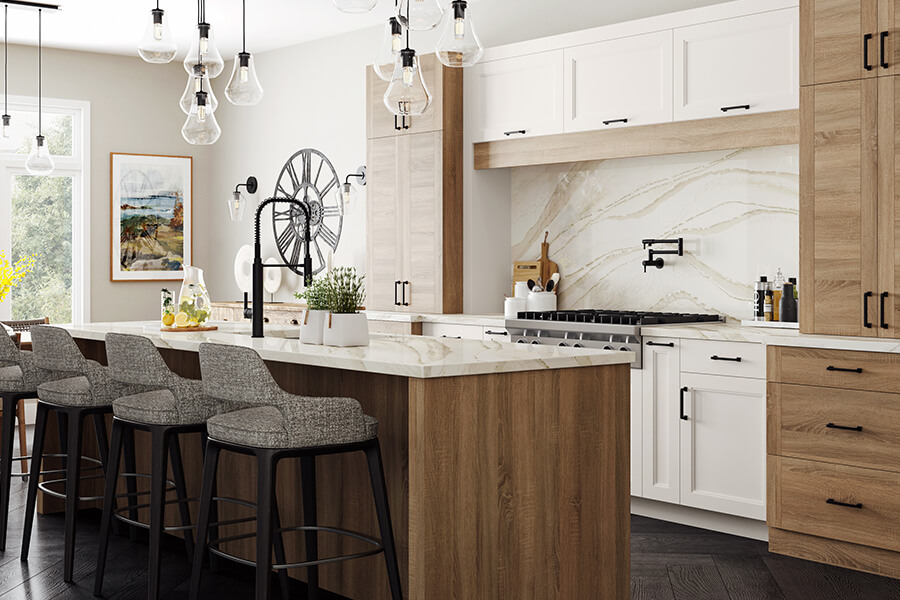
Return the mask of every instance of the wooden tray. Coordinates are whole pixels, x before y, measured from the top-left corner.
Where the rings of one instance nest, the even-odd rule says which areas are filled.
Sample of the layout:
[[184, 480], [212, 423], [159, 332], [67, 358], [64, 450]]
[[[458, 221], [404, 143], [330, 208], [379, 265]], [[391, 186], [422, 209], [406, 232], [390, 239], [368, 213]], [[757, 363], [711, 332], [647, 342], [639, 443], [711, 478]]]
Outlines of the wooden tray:
[[218, 326], [207, 326], [185, 327], [170, 327], [162, 326], [160, 329], [161, 332], [205, 332], [218, 330]]

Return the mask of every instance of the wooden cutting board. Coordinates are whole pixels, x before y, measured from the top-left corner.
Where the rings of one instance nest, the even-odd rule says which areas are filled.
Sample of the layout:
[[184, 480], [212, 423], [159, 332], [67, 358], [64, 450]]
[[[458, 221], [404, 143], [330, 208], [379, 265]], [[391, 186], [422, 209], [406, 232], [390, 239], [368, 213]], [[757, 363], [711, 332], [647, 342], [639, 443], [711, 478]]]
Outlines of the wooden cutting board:
[[559, 272], [559, 269], [557, 264], [549, 259], [549, 245], [548, 241], [549, 232], [545, 232], [545, 237], [543, 243], [541, 244], [540, 271], [540, 276], [545, 287], [553, 274]]
[[541, 261], [514, 261], [513, 282], [513, 288], [512, 295], [515, 296], [515, 284], [518, 282], [526, 282], [530, 279], [533, 279], [536, 283], [540, 276], [541, 268]]
[[184, 327], [171, 327], [161, 326], [160, 331], [163, 332], [205, 332], [218, 330], [218, 326], [206, 326]]

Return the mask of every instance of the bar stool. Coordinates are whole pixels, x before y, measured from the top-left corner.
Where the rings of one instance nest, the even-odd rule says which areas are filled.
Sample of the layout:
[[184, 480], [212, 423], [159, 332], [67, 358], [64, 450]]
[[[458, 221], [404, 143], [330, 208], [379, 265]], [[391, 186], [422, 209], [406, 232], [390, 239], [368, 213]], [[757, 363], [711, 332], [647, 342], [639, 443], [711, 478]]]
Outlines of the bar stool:
[[[71, 582], [73, 577], [77, 502], [99, 500], [103, 497], [79, 497], [79, 488], [83, 460], [96, 465], [91, 470], [104, 470], [107, 463], [108, 448], [104, 415], [112, 412], [112, 401], [119, 397], [136, 393], [138, 388], [117, 383], [109, 377], [108, 369], [95, 361], [86, 359], [69, 333], [63, 329], [47, 325], [38, 325], [31, 329], [35, 360], [38, 367], [68, 377], [38, 385], [38, 401], [21, 558], [24, 562], [28, 558], [38, 489], [51, 496], [65, 499], [64, 581]], [[44, 455], [43, 449], [49, 411], [55, 411], [60, 419], [60, 445], [62, 455]], [[100, 459], [82, 456], [83, 422], [88, 415], [93, 418]], [[63, 458], [63, 467], [59, 470], [41, 471], [42, 458], [54, 456]], [[43, 482], [38, 481], [41, 475], [65, 473], [65, 477]], [[53, 490], [50, 486], [62, 482], [66, 484], [64, 493]], [[86, 479], [100, 478], [104, 475], [90, 475]]]
[[[123, 383], [143, 386], [154, 390], [116, 399], [112, 404], [114, 414], [110, 457], [107, 470], [94, 594], [101, 595], [106, 563], [110, 528], [114, 517], [132, 525], [149, 529], [149, 568], [148, 597], [152, 600], [159, 598], [161, 539], [163, 531], [183, 531], [189, 561], [193, 559], [192, 528], [184, 475], [179, 438], [181, 434], [200, 433], [205, 446], [207, 418], [225, 411], [243, 406], [206, 398], [200, 381], [181, 377], [170, 370], [158, 350], [148, 338], [142, 336], [108, 333], [105, 338], [108, 362], [112, 378]], [[133, 438], [135, 430], [148, 431], [151, 437], [150, 492], [134, 492], [134, 477], [147, 477], [133, 472], [117, 473], [125, 435]], [[178, 505], [182, 526], [165, 527], [165, 505], [174, 503]], [[116, 484], [120, 475], [132, 484], [127, 494], [115, 496]], [[116, 508], [116, 497], [128, 497], [129, 517], [121, 516]], [[137, 522], [136, 509], [150, 508], [148, 524]], [[135, 505], [136, 498], [147, 493], [151, 496], [149, 504]], [[174, 482], [167, 482], [167, 452], [171, 464]], [[165, 494], [175, 488], [177, 499], [166, 501]]]
[[[268, 600], [271, 569], [283, 572], [289, 568], [307, 567], [309, 598], [318, 599], [318, 565], [384, 553], [392, 599], [402, 600], [401, 585], [377, 432], [378, 422], [363, 413], [358, 401], [347, 398], [318, 398], [293, 395], [281, 389], [258, 354], [249, 348], [206, 343], [200, 346], [200, 362], [204, 390], [211, 397], [245, 403], [255, 407], [212, 417], [206, 422], [209, 438], [206, 449], [199, 518], [190, 592], [191, 600], [197, 600], [201, 580], [203, 552], [207, 546], [211, 553], [256, 565], [256, 600]], [[381, 540], [361, 533], [317, 525], [316, 518], [315, 456], [361, 451], [366, 455], [381, 536]], [[217, 547], [219, 543], [252, 537], [253, 533], [206, 541], [211, 526], [210, 517], [219, 454], [222, 449], [256, 457], [258, 466], [257, 480], [256, 563], [227, 555]], [[277, 509], [274, 505], [277, 464], [282, 458], [300, 457], [304, 526], [282, 528], [276, 523]], [[307, 561], [291, 564], [272, 564], [272, 536], [287, 531], [304, 531]], [[317, 550], [317, 531], [347, 535], [371, 545], [372, 549], [349, 555], [319, 560]]]

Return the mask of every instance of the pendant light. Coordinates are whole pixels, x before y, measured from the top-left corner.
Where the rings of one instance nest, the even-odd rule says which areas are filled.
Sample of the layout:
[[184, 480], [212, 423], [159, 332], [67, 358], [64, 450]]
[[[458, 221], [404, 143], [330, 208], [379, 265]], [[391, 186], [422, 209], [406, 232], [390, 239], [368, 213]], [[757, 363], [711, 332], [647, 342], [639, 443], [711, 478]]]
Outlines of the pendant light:
[[54, 168], [54, 164], [42, 133], [42, 9], [38, 9], [39, 23], [39, 42], [38, 46], [39, 54], [39, 70], [38, 121], [38, 134], [25, 165], [26, 171], [31, 175], [45, 176], [53, 172]]
[[377, 0], [332, 0], [332, 2], [336, 8], [345, 13], [357, 14], [371, 11], [377, 3]]
[[263, 97], [263, 90], [258, 80], [252, 55], [246, 51], [246, 0], [243, 0], [243, 41], [242, 51], [237, 54], [235, 58], [232, 75], [225, 89], [225, 96], [232, 104], [242, 106], [256, 105]]
[[470, 19], [467, 19], [466, 13], [468, 4], [466, 0], [455, 0], [451, 3], [452, 11], [452, 18], [447, 18], [442, 26], [443, 30], [437, 45], [436, 53], [439, 60], [443, 65], [450, 67], [466, 67], [477, 63], [483, 55], [484, 49]]
[[177, 52], [177, 46], [167, 22], [164, 11], [160, 9], [158, 0], [156, 8], [151, 10], [151, 18], [144, 35], [138, 47], [139, 56], [148, 63], [161, 64], [172, 62]]
[[208, 111], [213, 112], [218, 108], [218, 101], [213, 91], [207, 71], [207, 64], [198, 64], [194, 66], [194, 73], [188, 77], [188, 82], [179, 103], [182, 110], [185, 114], [190, 114], [191, 107], [194, 102], [196, 93], [202, 90], [207, 91], [208, 97]]
[[[182, 136], [189, 143], [196, 145], [209, 145], [215, 143], [221, 135], [221, 129], [210, 106], [209, 95], [204, 89], [204, 78], [200, 77], [200, 88], [195, 94], [186, 120], [182, 128]], [[204, 67], [202, 55], [198, 57], [198, 66]]]
[[440, 23], [444, 13], [443, 9], [437, 0], [400, 0], [397, 15], [400, 21], [403, 26], [414, 31], [424, 31], [434, 29]]
[[418, 116], [424, 113], [431, 104], [432, 98], [422, 76], [420, 64], [415, 51], [409, 47], [409, 27], [406, 31], [406, 47], [400, 51], [389, 86], [384, 96], [384, 105], [394, 114], [401, 117]]
[[216, 46], [211, 25], [206, 22], [205, 5], [205, 0], [198, 0], [198, 37], [193, 43], [183, 62], [184, 67], [189, 75], [193, 74], [193, 66], [202, 63], [207, 66], [207, 73], [210, 78], [216, 78], [221, 74], [225, 66], [224, 61]]
[[8, 5], [4, 5], [4, 10], [4, 111], [2, 115], [2, 140], [8, 140], [10, 137], [11, 121], [11, 117], [8, 113]]
[[399, 56], [400, 51], [403, 47], [402, 40], [403, 27], [399, 20], [396, 16], [392, 16], [386, 23], [382, 45], [376, 58], [373, 67], [378, 77], [383, 80], [390, 82], [393, 70]]

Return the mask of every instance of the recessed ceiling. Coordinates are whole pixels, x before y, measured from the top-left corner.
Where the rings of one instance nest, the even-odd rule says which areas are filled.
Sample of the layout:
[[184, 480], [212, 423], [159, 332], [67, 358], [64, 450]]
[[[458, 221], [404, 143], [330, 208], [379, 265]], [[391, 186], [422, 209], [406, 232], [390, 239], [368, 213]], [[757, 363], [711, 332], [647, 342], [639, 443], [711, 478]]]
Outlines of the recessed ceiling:
[[[56, 0], [63, 8], [59, 11], [43, 11], [43, 43], [48, 47], [137, 56], [136, 47], [150, 18], [150, 10], [155, 7], [155, 0]], [[381, 24], [389, 17], [393, 10], [393, 2], [381, 0], [372, 12], [360, 15], [346, 14], [337, 10], [329, 0], [247, 0], [247, 50], [253, 53], [284, 47]], [[207, 0], [206, 13], [220, 51], [227, 61], [240, 49], [242, 0]], [[183, 57], [197, 33], [197, 3], [180, 0], [159, 0], [180, 48], [179, 57]], [[9, 43], [29, 45], [37, 45], [37, 11], [9, 5]]]

